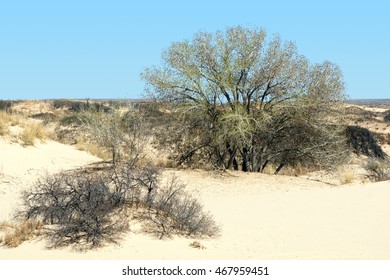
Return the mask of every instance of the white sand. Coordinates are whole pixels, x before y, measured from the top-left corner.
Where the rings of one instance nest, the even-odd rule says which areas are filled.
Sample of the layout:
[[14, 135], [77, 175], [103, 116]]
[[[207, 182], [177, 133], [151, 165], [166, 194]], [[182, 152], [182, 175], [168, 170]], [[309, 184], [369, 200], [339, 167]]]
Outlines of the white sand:
[[[136, 224], [131, 226], [132, 231], [125, 235], [118, 245], [111, 245], [85, 253], [75, 252], [71, 248], [47, 250], [45, 241], [37, 239], [27, 242], [16, 248], [0, 247], [0, 259], [390, 259], [390, 182], [370, 183], [359, 185], [331, 186], [323, 183], [295, 177], [239, 173], [219, 175], [202, 171], [173, 171], [187, 186], [188, 190], [198, 195], [204, 204], [206, 210], [210, 211], [222, 228], [221, 236], [214, 239], [196, 239], [207, 249], [196, 249], [189, 246], [194, 239], [182, 237], [176, 237], [166, 240], [159, 240], [151, 236], [141, 233]], [[0, 220], [9, 218], [13, 207], [17, 205], [18, 192], [27, 187], [41, 175], [85, 165], [98, 159], [67, 146], [52, 142], [25, 148], [2, 141], [0, 145], [0, 183]], [[165, 171], [164, 176], [170, 176], [171, 171]]]

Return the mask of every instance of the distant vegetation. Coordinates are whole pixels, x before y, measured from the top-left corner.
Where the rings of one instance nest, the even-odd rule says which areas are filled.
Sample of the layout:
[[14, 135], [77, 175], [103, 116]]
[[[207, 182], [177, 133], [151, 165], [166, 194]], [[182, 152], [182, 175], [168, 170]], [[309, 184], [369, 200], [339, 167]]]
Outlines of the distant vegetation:
[[390, 110], [389, 110], [385, 112], [384, 119], [385, 122], [390, 123]]
[[12, 106], [12, 102], [10, 101], [4, 100], [0, 100], [0, 111], [2, 111], [10, 109]]

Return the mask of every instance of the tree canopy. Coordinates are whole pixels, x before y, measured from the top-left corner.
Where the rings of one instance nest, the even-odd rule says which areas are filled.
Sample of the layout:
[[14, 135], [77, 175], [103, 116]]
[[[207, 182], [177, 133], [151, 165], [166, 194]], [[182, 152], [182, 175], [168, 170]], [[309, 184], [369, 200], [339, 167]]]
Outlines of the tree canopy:
[[307, 58], [299, 54], [294, 42], [283, 42], [278, 35], [266, 40], [266, 32], [262, 29], [252, 29], [239, 26], [214, 33], [199, 32], [190, 40], [174, 43], [162, 54], [163, 66], [146, 69], [141, 75], [146, 82], [148, 95], [163, 102], [172, 104], [177, 113], [176, 124], [169, 123], [175, 129], [167, 131], [168, 135], [165, 139], [171, 146], [179, 163], [191, 162], [195, 157], [202, 158], [219, 167], [239, 169], [246, 171], [262, 171], [269, 162], [281, 168], [287, 164], [293, 165], [301, 161], [310, 162], [317, 165], [323, 165], [335, 159], [337, 148], [343, 141], [337, 125], [330, 117], [332, 111], [344, 98], [344, 85], [342, 73], [338, 66], [328, 61], [318, 64], [310, 64]]

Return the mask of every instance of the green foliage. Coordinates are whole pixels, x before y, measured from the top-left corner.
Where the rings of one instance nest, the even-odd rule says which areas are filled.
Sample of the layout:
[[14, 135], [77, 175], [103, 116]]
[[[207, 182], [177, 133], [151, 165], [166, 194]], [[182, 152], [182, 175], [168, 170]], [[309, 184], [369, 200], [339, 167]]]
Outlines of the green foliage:
[[291, 42], [283, 43], [278, 36], [267, 40], [265, 31], [261, 29], [251, 29], [238, 26], [213, 34], [202, 32], [195, 34], [192, 40], [172, 44], [163, 54], [164, 66], [147, 69], [142, 75], [147, 84], [148, 95], [153, 99], [172, 104], [172, 118], [165, 128], [165, 135], [158, 135], [166, 143], [171, 143], [171, 149], [177, 162], [181, 164], [190, 164], [203, 161], [208, 162], [219, 168], [232, 168], [247, 171], [262, 171], [267, 164], [271, 162], [278, 166], [304, 161], [322, 165], [333, 165], [342, 152], [345, 141], [339, 127], [330, 117], [331, 113], [344, 98], [344, 85], [341, 71], [338, 66], [327, 61], [321, 64], [310, 65], [307, 59], [297, 52], [295, 44]]

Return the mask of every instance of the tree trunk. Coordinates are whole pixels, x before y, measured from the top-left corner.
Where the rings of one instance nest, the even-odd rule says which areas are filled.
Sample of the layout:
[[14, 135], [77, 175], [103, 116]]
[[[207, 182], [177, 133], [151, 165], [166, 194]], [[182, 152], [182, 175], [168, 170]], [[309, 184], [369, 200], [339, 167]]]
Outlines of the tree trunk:
[[242, 167], [242, 171], [247, 172], [249, 171], [249, 167], [248, 154], [248, 149], [245, 147], [244, 146], [242, 153], [243, 158]]
[[276, 176], [285, 165], [285, 163], [281, 163], [275, 171], [274, 173]]

